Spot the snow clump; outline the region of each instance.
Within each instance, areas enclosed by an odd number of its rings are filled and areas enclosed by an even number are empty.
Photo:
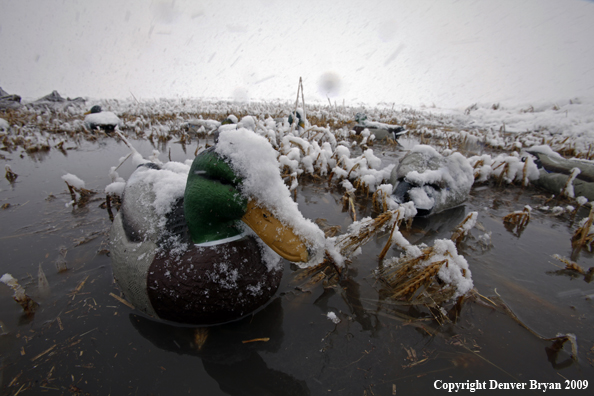
[[[234,171],[243,178],[240,188],[243,195],[248,198],[252,198],[265,207],[284,224],[292,228],[295,233],[303,239],[312,254],[310,261],[307,265],[314,265],[320,263],[323,259],[326,242],[324,234],[317,225],[308,219],[304,218],[297,205],[291,198],[289,189],[285,185],[281,176],[276,151],[265,138],[245,128],[231,131],[222,131],[219,136],[219,140],[214,150],[229,162]]]

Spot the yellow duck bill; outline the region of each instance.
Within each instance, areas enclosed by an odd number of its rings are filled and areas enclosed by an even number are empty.
[[[263,207],[259,206],[254,200],[250,200],[247,207],[247,211],[242,219],[267,245],[283,258],[293,262],[307,262],[309,258],[307,247],[292,229],[281,223],[273,214]]]

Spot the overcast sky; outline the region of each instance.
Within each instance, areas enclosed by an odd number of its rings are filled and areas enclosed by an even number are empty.
[[[594,2],[582,0],[374,1],[276,0],[235,1],[139,1],[0,0],[0,85],[5,91],[34,99],[56,90],[68,97],[117,98],[199,97],[244,100],[277,99],[294,100],[299,77],[303,77],[306,101],[345,101],[346,105],[388,103],[447,107],[465,107],[475,102],[517,104],[545,101],[565,101],[573,97],[594,96]]]

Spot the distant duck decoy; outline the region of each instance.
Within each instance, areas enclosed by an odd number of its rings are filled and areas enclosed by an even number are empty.
[[[289,125],[293,125],[294,121],[295,123],[294,115],[296,115],[296,117],[297,127],[304,128],[305,128],[305,117],[301,108],[298,108],[296,112],[293,112],[289,115],[288,120]]]
[[[453,153],[447,156],[443,156],[430,146],[424,145],[416,145],[410,152],[406,154],[400,162],[393,170],[390,177],[390,182],[394,188],[392,194],[397,203],[413,202],[419,216],[428,216],[460,205],[467,199],[474,180],[473,169],[466,158],[459,153]]]
[[[64,98],[55,90],[49,94],[33,102],[26,104],[27,107],[38,108],[45,108],[57,110],[64,110],[72,106],[84,105],[85,101],[83,98],[79,97],[72,99],[68,98]]]
[[[383,139],[390,138],[396,140],[400,136],[407,132],[404,127],[394,125],[371,121],[367,120],[367,116],[363,113],[356,113],[355,120],[357,123],[353,128],[357,134],[359,134],[366,129],[378,139]]]
[[[220,123],[223,125],[233,124],[237,124],[239,121],[237,117],[234,115],[232,114],[228,116]]]
[[[99,129],[103,130],[107,132],[112,132],[117,126],[121,126],[122,122],[119,117],[112,112],[106,111],[102,111],[102,108],[98,105],[94,105],[86,115],[84,121],[85,127],[91,131]]]
[[[5,91],[0,87],[0,109],[15,109],[21,107],[21,98],[19,95],[11,94]]]
[[[535,185],[549,191],[554,194],[560,194],[565,187],[571,175],[574,168],[578,168],[580,171],[572,182],[574,194],[575,197],[583,196],[590,201],[594,200],[594,161],[575,159],[566,159],[549,148],[543,149],[537,146],[526,151],[535,157],[535,162],[539,170],[539,178],[531,182]]]

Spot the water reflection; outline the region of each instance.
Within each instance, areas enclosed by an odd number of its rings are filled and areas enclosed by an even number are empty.
[[[348,314],[351,315],[352,320],[360,324],[363,331],[369,332],[373,338],[381,327],[381,323],[377,316],[373,312],[368,310],[363,307],[361,296],[361,286],[355,279],[357,275],[357,271],[353,269],[349,268],[347,273],[339,283],[339,288],[324,288],[322,294],[312,303],[319,308],[325,316],[329,312],[336,312],[340,310],[330,304],[339,289],[341,298],[348,308]]]
[[[283,311],[280,297],[276,298],[264,309],[239,321],[223,325],[206,328],[182,327],[155,321],[133,313],[129,317],[135,329],[155,346],[163,350],[179,354],[199,357],[202,361],[205,371],[218,382],[221,390],[230,395],[309,395],[310,391],[305,381],[297,379],[288,374],[268,367],[259,352],[277,353],[283,340]],[[196,341],[199,335],[206,333],[205,328],[209,332],[204,343]],[[254,341],[263,338],[269,341]]]
[[[413,222],[411,233],[404,233],[410,243],[416,245],[423,242],[431,242],[437,238],[450,238],[452,231],[464,218],[466,214],[466,207],[463,205],[426,217],[416,217]]]
[[[557,362],[559,355],[560,349],[554,346],[550,347],[546,347],[545,350],[547,357],[548,361],[550,362],[553,369],[558,370],[564,369],[571,366],[574,362],[571,356],[560,362]]]

